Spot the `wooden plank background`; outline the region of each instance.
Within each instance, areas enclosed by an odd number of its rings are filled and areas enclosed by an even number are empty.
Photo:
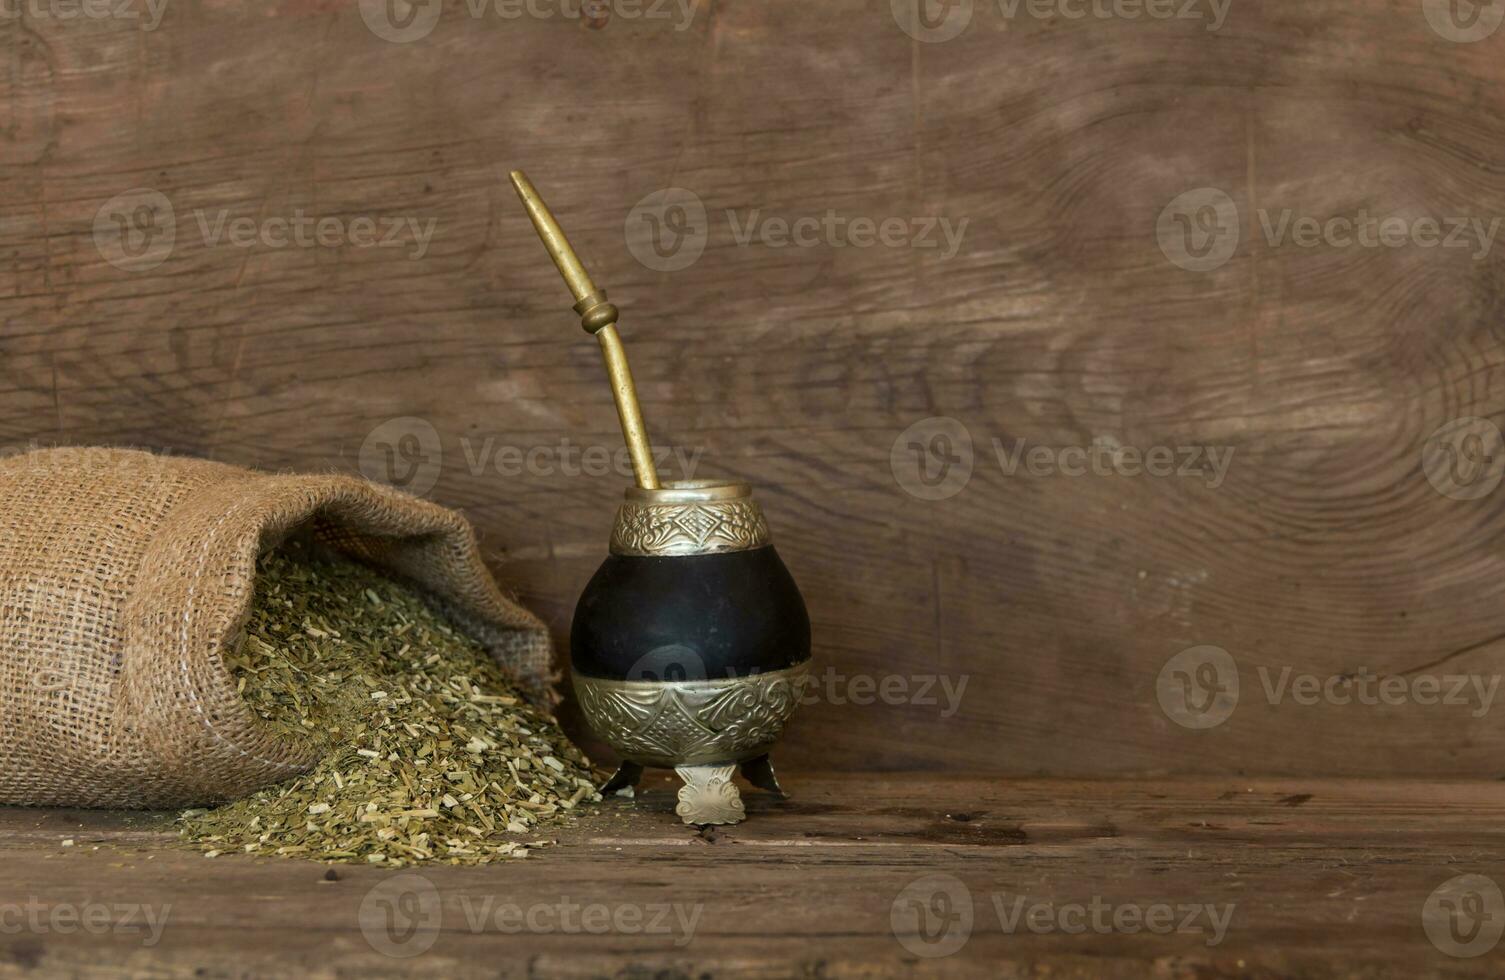
[[[268,468],[369,469],[407,432],[435,464],[427,496],[465,511],[480,529],[499,576],[566,639],[574,599],[601,556],[624,476],[565,473],[562,447],[620,445],[601,365],[504,178],[527,168],[615,301],[656,442],[699,455],[695,473],[752,479],[812,611],[819,664],[844,676],[793,724],[782,758],[791,766],[1089,774],[1160,771],[1501,776],[1498,706],[1305,704],[1265,693],[1282,675],[1475,676],[1486,686],[1505,662],[1505,492],[1443,495],[1422,472],[1423,445],[1450,419],[1505,421],[1504,279],[1500,249],[1275,242],[1260,216],[1492,220],[1505,213],[1505,31],[1465,44],[1429,23],[1441,5],[1410,0],[1316,3],[1191,4],[1183,18],[1064,16],[962,1],[966,30],[945,42],[915,40],[889,2],[721,0],[581,17],[474,15],[473,7],[229,0],[130,0],[127,17],[62,16],[73,7],[34,1],[0,20],[0,445],[126,443]],[[1233,454],[1224,477],[1006,474],[994,447],[1210,447]],[[1215,728],[1183,728],[1159,704],[1168,658],[1198,644],[1226,649],[1242,685],[1235,711]],[[777,245],[777,223],[833,217],[962,227],[959,247]],[[1209,186],[1228,195],[1241,232],[1226,263],[1199,273],[1173,263],[1174,201],[1207,204]],[[641,200],[668,187],[688,189],[705,208],[703,253],[677,270],[654,258]],[[948,499],[921,500],[909,442],[952,456],[962,445],[932,441],[937,416],[962,425],[974,446],[968,484]],[[299,216],[337,219],[330,245],[235,245],[231,221],[266,230]],[[397,247],[360,247],[356,221],[434,223],[425,248],[407,225]],[[518,476],[497,472],[498,446],[543,453]],[[859,704],[868,688],[854,676],[889,685],[891,703]],[[1505,455],[1493,453],[1474,489],[1497,483]],[[966,685],[953,713],[940,686],[925,677]],[[408,16],[421,39],[384,40]],[[1182,209],[1197,235],[1209,211]]]

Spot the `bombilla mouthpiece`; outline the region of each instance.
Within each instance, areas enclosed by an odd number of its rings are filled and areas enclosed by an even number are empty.
[[[637,485],[646,489],[660,489],[659,483],[633,380],[622,343],[615,326],[620,311],[607,300],[606,290],[596,287],[554,217],[524,173],[516,169],[510,173],[510,179],[544,245],[575,299],[574,311],[581,316],[582,327],[597,338],[606,366],[623,435],[629,449]]]
[[[525,174],[519,170],[510,172],[510,178],[540,238],[577,302],[596,292],[596,287],[576,255],[559,225]]]

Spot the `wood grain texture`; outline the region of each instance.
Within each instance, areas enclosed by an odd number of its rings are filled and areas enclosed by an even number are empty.
[[[352,3],[171,0],[154,31],[128,21],[15,16],[0,23],[0,443],[123,443],[271,468],[359,469],[363,441],[387,419],[418,417],[434,427],[444,459],[429,497],[464,510],[480,529],[498,574],[566,640],[573,601],[600,558],[625,476],[566,475],[556,463],[511,477],[477,461],[497,447],[619,446],[604,374],[504,177],[526,168],[623,314],[622,326],[655,442],[700,454],[697,473],[750,479],[811,609],[819,664],[846,676],[967,679],[960,705],[853,704],[849,684],[796,718],[781,755],[796,766],[1097,774],[1158,771],[1498,776],[1504,742],[1496,707],[1270,703],[1262,676],[1451,673],[1497,677],[1505,660],[1505,491],[1460,501],[1436,493],[1419,464],[1429,433],[1462,415],[1505,422],[1501,249],[1272,245],[1258,216],[1505,216],[1505,31],[1476,44],[1450,43],[1429,26],[1417,0],[1329,4],[1236,3],[1216,32],[1204,19],[1008,18],[979,3],[965,32],[944,44],[912,41],[882,1],[701,2],[690,20],[472,17],[465,3],[448,2],[429,36],[405,45],[378,39]],[[1225,478],[1006,475],[993,448],[1211,446],[1234,453]],[[965,219],[960,248],[741,245],[736,234],[754,214],[764,218]],[[265,223],[297,216],[435,221],[429,247],[241,247],[205,234],[219,218]],[[1182,729],[1159,709],[1156,680],[1169,657],[1199,643],[1227,649],[1243,682],[1238,709],[1216,729]],[[1156,237],[1157,216],[1177,195],[1210,185],[1237,204],[1243,237],[1226,265],[1198,274],[1168,262]],[[625,230],[635,201],[668,186],[693,190],[709,214],[705,252],[686,269],[656,272],[633,257]],[[932,416],[962,422],[976,449],[972,479],[957,496],[929,502],[905,492],[890,458],[901,432]],[[165,197],[176,239],[161,265],[134,273],[106,262],[93,230],[101,207],[137,187]]]
[[[426,869],[434,905],[413,905],[393,920],[361,918],[368,894],[423,885],[375,868],[339,866],[332,882],[319,863],[224,856],[212,860],[171,848],[154,815],[0,809],[0,909],[37,907],[44,923],[58,906],[147,906],[162,928],[154,945],[147,929],[61,933],[50,927],[0,931],[0,976],[109,976],[126,967],[137,975],[468,976],[866,977],[902,974],[941,977],[1375,977],[1496,976],[1505,960],[1505,945],[1466,959],[1446,955],[1429,940],[1421,912],[1433,890],[1459,874],[1505,875],[1505,788],[1493,783],[1218,778],[1095,782],[851,775],[803,778],[791,802],[750,796],[750,821],[702,835],[676,824],[669,788],[657,781],[638,803],[613,802],[525,860],[487,869]],[[892,907],[910,884],[940,873],[960,882],[959,901],[970,899],[974,923],[958,949],[945,956],[919,956],[895,936]],[[509,934],[494,913],[502,905],[557,907],[565,901],[616,909],[677,903],[698,909],[689,930],[573,932],[553,917]],[[1021,897],[1027,906],[1212,906],[1227,928],[1215,937],[1206,913],[1181,932],[1182,913],[1171,931],[1092,926],[1080,932],[1005,924]],[[407,937],[397,948],[422,954],[396,959],[377,950],[385,935]],[[433,927],[404,933],[409,916]]]

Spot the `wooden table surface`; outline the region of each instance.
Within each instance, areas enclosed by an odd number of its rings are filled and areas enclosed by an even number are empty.
[[[651,782],[636,802],[612,800],[558,835],[559,844],[502,866],[401,871],[233,856],[211,859],[175,848],[162,814],[0,809],[0,976],[69,975],[235,976],[290,975],[841,977],[877,975],[1111,977],[1500,975],[1505,906],[1495,882],[1505,881],[1505,787],[1502,783],[1219,778],[1133,781],[993,780],[913,774],[794,775],[791,801],[748,793],[749,822],[700,834],[676,823],[668,782]],[[1438,888],[1469,874],[1456,893]]]

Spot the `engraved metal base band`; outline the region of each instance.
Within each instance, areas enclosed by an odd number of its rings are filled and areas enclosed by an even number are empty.
[[[792,668],[738,677],[683,681],[604,680],[575,674],[572,685],[589,726],[622,757],[636,763],[666,768],[741,762],[766,753],[779,736],[798,703],[809,661]]]

